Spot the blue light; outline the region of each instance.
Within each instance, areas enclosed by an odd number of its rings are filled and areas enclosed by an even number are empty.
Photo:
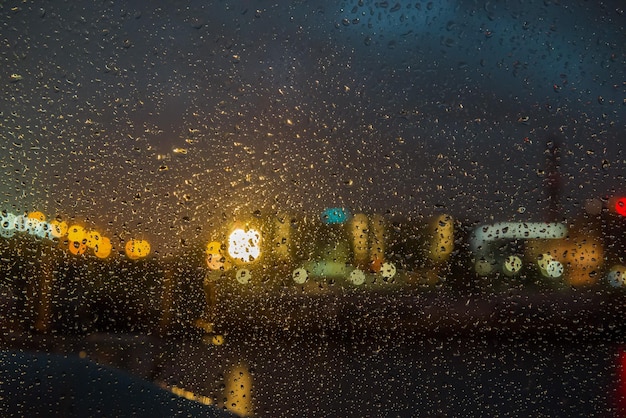
[[[341,224],[346,222],[349,218],[350,214],[348,210],[344,208],[327,208],[322,212],[321,217],[322,222],[326,224]]]

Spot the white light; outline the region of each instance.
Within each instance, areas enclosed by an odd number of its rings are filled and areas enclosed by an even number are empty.
[[[7,213],[5,214],[0,214],[0,228],[5,229],[3,230],[11,231],[15,230],[15,215],[11,213]]]
[[[2,213],[0,216],[0,235],[4,238],[9,238],[13,236],[15,232],[15,215],[11,213]]]
[[[236,273],[236,279],[238,283],[243,284],[248,284],[251,279],[251,273],[249,270],[245,269],[239,269]]]
[[[551,255],[547,254],[542,254],[538,260],[537,264],[538,264],[541,273],[544,277],[551,278],[558,278],[562,276],[564,272],[564,267],[562,263],[554,259]]]
[[[242,229],[236,229],[230,234],[228,250],[230,256],[234,259],[244,262],[251,262],[255,260],[259,257],[261,252],[260,247],[261,235],[259,231],[252,229],[246,231]]]
[[[386,280],[388,280],[394,277],[397,271],[395,266],[394,264],[389,262],[386,262],[382,264],[380,272],[382,277]]]
[[[19,215],[14,218],[14,227],[16,231],[21,232],[25,232],[27,229],[27,217],[23,215]]]
[[[36,224],[32,230],[32,234],[37,237],[40,238],[47,238],[49,229],[49,224],[46,222],[41,221],[37,221]]]
[[[41,224],[46,223],[37,219],[28,217],[27,219],[26,217],[26,232],[31,235],[37,235],[37,231],[42,229],[41,228]]]
[[[566,225],[559,223],[529,222],[499,222],[489,225],[482,225],[474,230],[470,239],[470,248],[476,258],[483,258],[489,261],[495,261],[491,255],[498,241],[504,240],[557,239],[564,238],[567,234],[568,230]]]
[[[626,267],[621,265],[617,265],[612,267],[607,276],[607,279],[610,285],[614,287],[626,287]]]
[[[519,273],[522,267],[522,260],[517,256],[513,255],[508,257],[507,258],[504,263],[503,269],[504,269],[505,274],[512,275]]]
[[[558,278],[562,276],[564,271],[564,267],[561,262],[560,262],[556,260],[551,260],[547,265],[546,271],[549,278]]]
[[[352,284],[358,286],[362,285],[365,281],[365,276],[364,272],[358,269],[355,269],[350,273],[349,280]]]
[[[292,276],[294,282],[298,284],[302,284],[305,283],[308,277],[308,273],[306,269],[302,268],[298,268],[293,271]]]

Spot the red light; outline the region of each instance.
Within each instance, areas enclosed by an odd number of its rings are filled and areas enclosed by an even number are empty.
[[[621,197],[616,200],[614,208],[615,208],[616,213],[617,213],[622,216],[626,216],[626,197]]]

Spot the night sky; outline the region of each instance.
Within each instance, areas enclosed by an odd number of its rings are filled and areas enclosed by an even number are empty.
[[[0,81],[1,188],[3,208],[13,212],[35,209],[85,224],[119,240],[142,236],[153,242],[158,252],[176,252],[182,240],[207,242],[224,219],[288,210],[301,215],[319,214],[326,206],[346,206],[355,211],[386,212],[393,217],[445,212],[475,221],[544,219],[546,214],[546,139],[555,132],[560,139],[562,199],[566,217],[581,213],[585,199],[625,192],[626,18],[622,1],[436,1],[432,2],[342,1],[289,2],[73,1],[3,2],[0,8]]]

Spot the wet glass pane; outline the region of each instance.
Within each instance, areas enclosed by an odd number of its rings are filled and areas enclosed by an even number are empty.
[[[3,416],[557,416],[626,415],[626,187],[624,183],[626,115],[626,19],[621,1],[290,1],[132,1],[68,2],[7,1],[0,4],[0,279],[0,411]]]

